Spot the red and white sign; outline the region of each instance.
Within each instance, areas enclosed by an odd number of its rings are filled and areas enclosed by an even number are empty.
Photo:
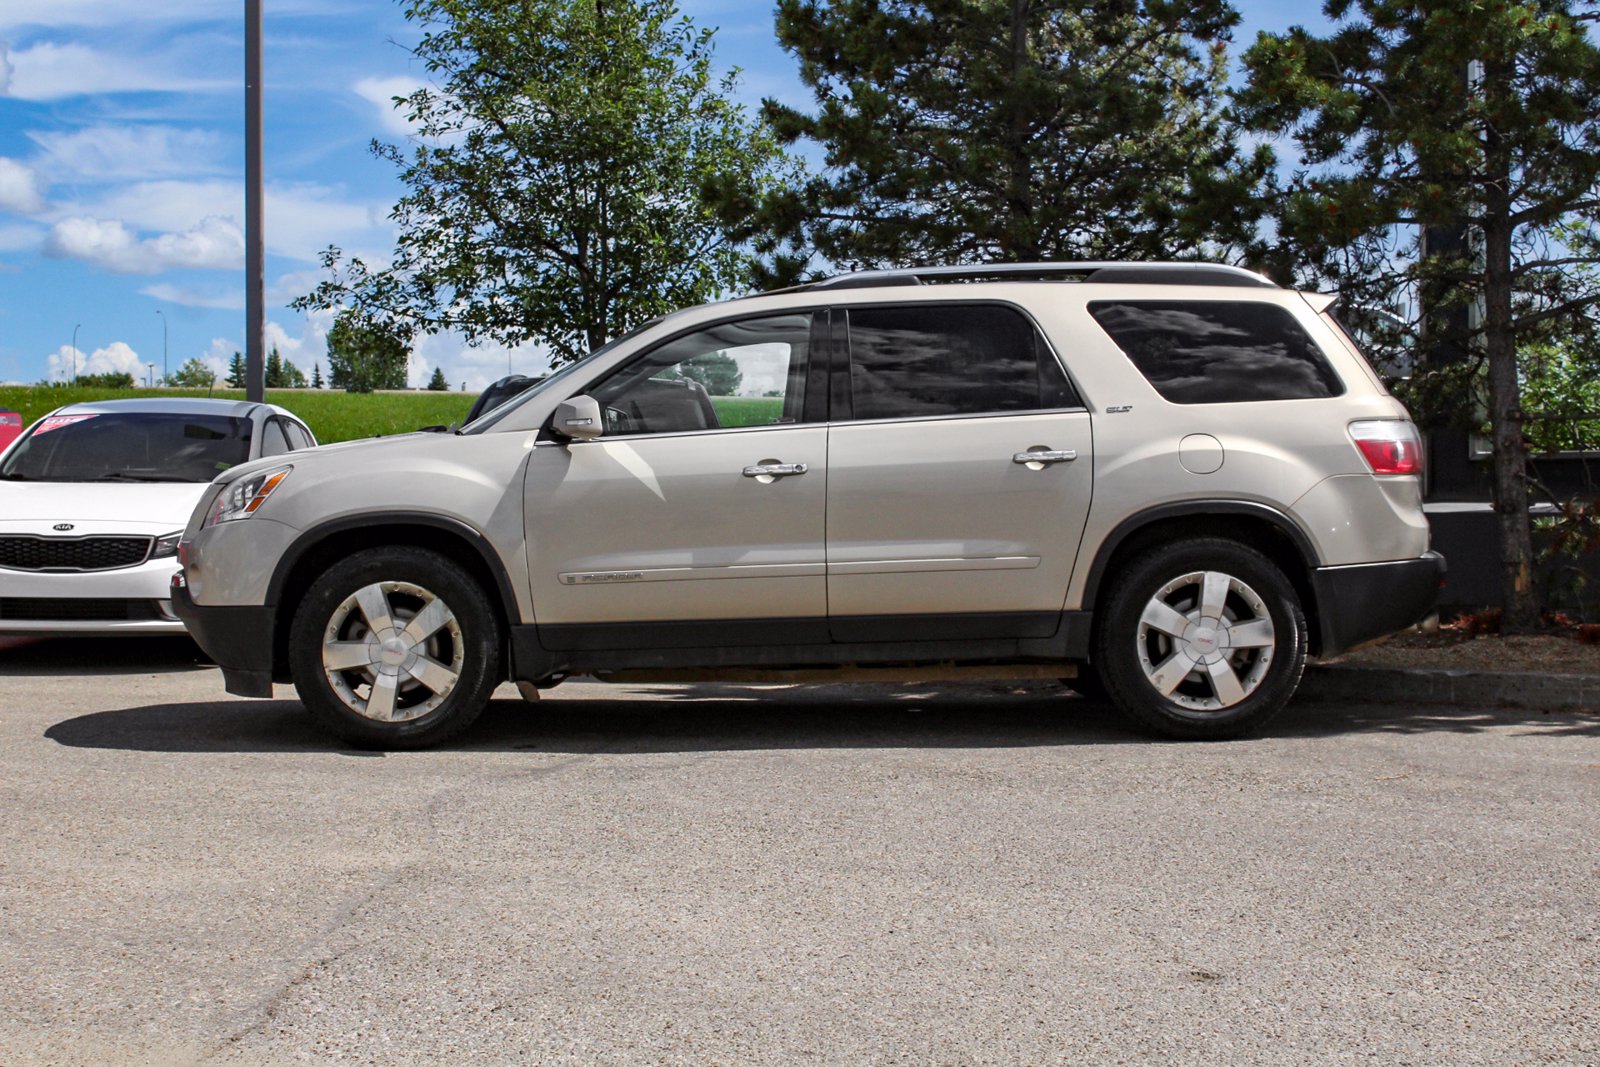
[[[96,413],[74,415],[54,416],[43,419],[34,432],[35,436],[78,423],[96,417]]]

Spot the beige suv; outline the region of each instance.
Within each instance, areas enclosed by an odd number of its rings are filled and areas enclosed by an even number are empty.
[[[270,697],[272,681],[293,681],[307,709],[329,730],[360,745],[430,745],[468,726],[507,678],[530,697],[576,673],[612,680],[1048,677],[1103,694],[1150,729],[1187,739],[1231,737],[1261,724],[1293,695],[1308,654],[1325,656],[1418,622],[1431,610],[1443,572],[1421,508],[1419,435],[1317,295],[1284,290],[1245,270],[1206,264],[1050,264],[873,272],[675,313],[615,341],[461,430],[357,442],[232,469],[214,484],[185,531],[173,601],[197,641],[222,667],[229,693]]]

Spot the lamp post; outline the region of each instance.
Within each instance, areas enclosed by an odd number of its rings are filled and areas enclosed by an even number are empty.
[[[153,387],[153,372],[154,362],[147,362],[147,387]]]
[[[73,367],[72,376],[73,384],[76,384],[77,378],[77,355],[76,338],[78,329],[81,328],[81,324],[75,324],[73,330],[71,347],[72,351]]]
[[[156,309],[156,314],[161,316],[163,327],[163,380],[164,386],[168,385],[170,381],[170,376],[168,364],[168,328],[164,313],[161,309]]]

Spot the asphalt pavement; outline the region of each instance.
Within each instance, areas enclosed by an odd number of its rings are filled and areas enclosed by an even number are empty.
[[[461,741],[436,751],[382,755],[345,749],[313,730],[287,686],[270,702],[232,699],[186,640],[0,642],[0,1064],[146,1063],[961,1064],[1600,1064],[1600,716],[1532,710],[1296,703],[1259,739],[1220,744],[1156,743],[1128,729],[1111,710],[1046,683],[915,686],[562,686],[528,706],[509,687]]]

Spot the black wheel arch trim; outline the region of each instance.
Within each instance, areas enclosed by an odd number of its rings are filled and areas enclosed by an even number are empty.
[[[1157,522],[1189,516],[1234,515],[1264,520],[1285,535],[1295,547],[1309,572],[1320,566],[1320,558],[1310,537],[1291,517],[1274,507],[1253,501],[1222,499],[1200,499],[1163,504],[1140,511],[1119,522],[1103,540],[1090,566],[1083,591],[1082,604],[1086,610],[1092,608],[1111,560],[1121,546],[1141,530]]]
[[[515,625],[521,621],[521,613],[512,583],[490,541],[482,532],[462,520],[436,513],[416,511],[385,512],[378,516],[367,514],[349,515],[325,521],[302,532],[280,557],[268,585],[265,604],[276,607],[290,575],[310,551],[332,536],[355,529],[378,530],[391,525],[426,526],[457,536],[470,544],[492,576],[507,625]]]

